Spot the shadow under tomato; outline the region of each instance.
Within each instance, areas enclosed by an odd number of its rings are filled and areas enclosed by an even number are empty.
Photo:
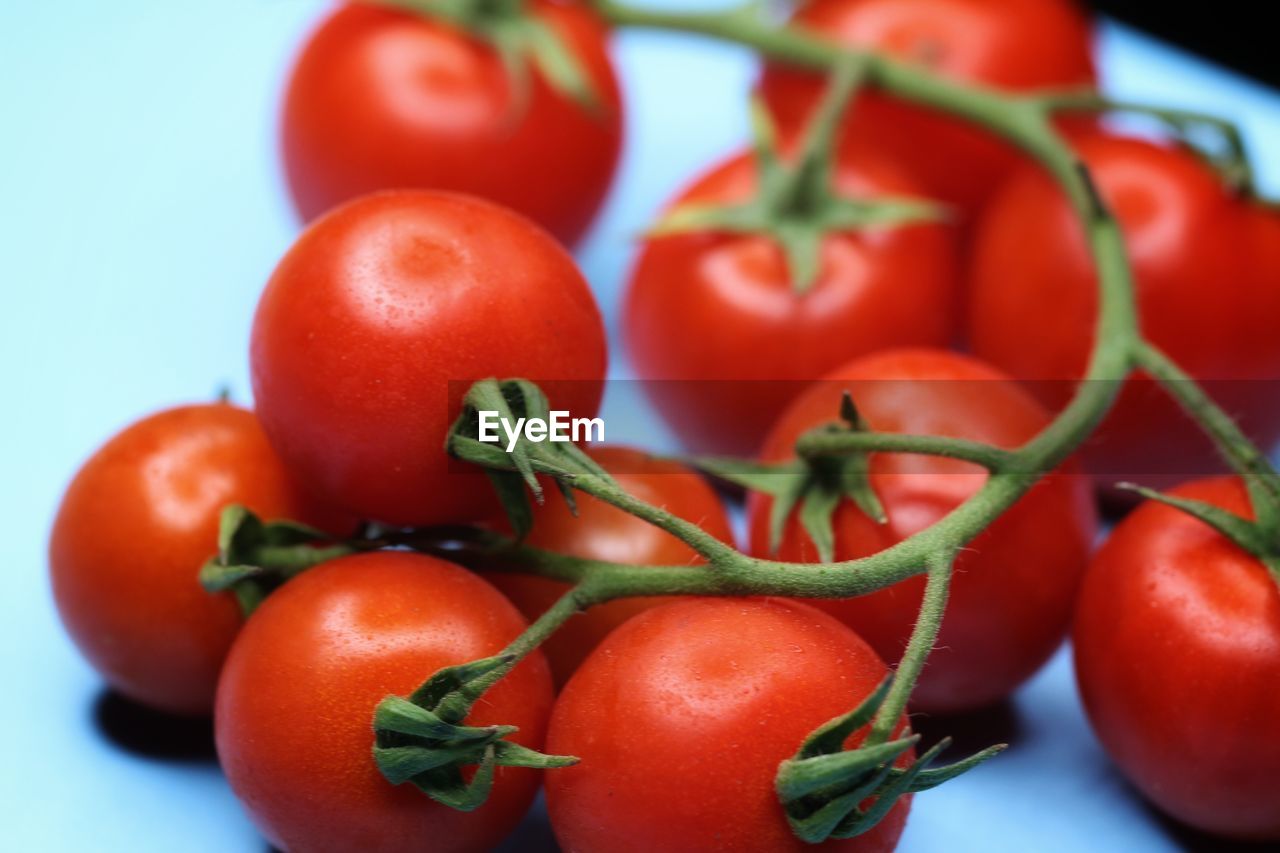
[[[1262,853],[1267,850],[1273,852],[1278,848],[1274,842],[1249,842],[1225,839],[1214,836],[1181,823],[1157,809],[1134,791],[1133,795],[1141,801],[1143,807],[1171,841],[1188,853]]]
[[[216,758],[212,718],[187,718],[170,715],[144,707],[109,689],[103,689],[93,704],[92,713],[95,726],[108,741],[125,752],[145,758],[185,762],[215,762]]]
[[[1007,744],[1013,747],[1023,734],[1022,722],[1015,704],[1007,699],[986,708],[954,715],[913,714],[911,720],[913,729],[922,736],[919,752],[923,752],[945,737],[953,739],[950,745],[938,758],[940,763],[958,760],[995,744]]]
[[[537,799],[520,824],[508,838],[495,849],[495,853],[558,853],[559,847],[550,824],[543,793],[540,791]]]

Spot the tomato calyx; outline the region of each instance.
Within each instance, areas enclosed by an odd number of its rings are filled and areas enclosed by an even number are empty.
[[[723,458],[704,458],[692,460],[692,464],[712,475],[748,489],[772,496],[769,521],[769,549],[775,554],[781,544],[789,516],[799,506],[799,521],[817,549],[821,562],[833,562],[835,549],[833,517],[842,500],[849,499],[869,518],[878,524],[887,524],[886,512],[870,481],[870,453],[854,450],[835,454],[801,454],[798,460],[774,464]],[[808,431],[805,436],[824,436],[870,432],[870,428],[857,409],[850,392],[843,393],[840,409],[840,420]],[[806,440],[802,435],[798,447]]]
[[[462,724],[472,705],[485,690],[514,667],[518,657],[506,654],[439,670],[409,697],[387,696],[378,705],[373,719],[375,741],[371,752],[381,773],[392,785],[410,783],[438,803],[463,812],[474,811],[489,798],[497,766],[549,769],[573,765],[577,758],[547,755],[505,739],[519,727],[499,725],[478,727]],[[463,776],[462,767],[477,766],[469,781]]]
[[[205,590],[213,595],[230,590],[235,596],[246,619],[270,593],[290,578],[321,563],[354,553],[359,549],[354,545],[341,542],[323,531],[291,520],[264,521],[241,504],[225,506],[220,517],[217,551],[200,570],[199,579]]]
[[[781,763],[774,784],[793,832],[803,841],[816,844],[831,839],[850,839],[873,829],[903,796],[928,790],[967,772],[1005,749],[1004,745],[992,746],[958,762],[934,770],[928,767],[951,743],[944,738],[904,768],[895,764],[920,742],[920,735],[908,733],[890,741],[869,736],[860,746],[845,750],[844,745],[850,736],[873,721],[888,696],[893,676],[888,677],[850,713],[833,719],[812,732],[793,757]]]
[[[649,239],[694,233],[760,234],[772,238],[783,252],[794,292],[804,294],[814,286],[821,271],[821,248],[826,235],[946,219],[946,209],[935,203],[917,199],[885,197],[864,200],[840,196],[833,188],[833,167],[840,120],[865,77],[865,58],[853,54],[834,73],[822,103],[801,139],[800,149],[793,163],[786,163],[780,154],[776,128],[760,98],[753,98],[751,108],[755,162],[758,173],[758,187],[755,196],[743,203],[724,205],[686,204],[673,209],[648,231]]]
[[[572,483],[577,476],[590,475],[612,484],[614,478],[571,441],[530,441],[525,433],[516,436],[508,448],[501,443],[481,440],[480,412],[496,413],[501,422],[512,424],[537,420],[550,422],[550,405],[544,393],[535,383],[521,379],[487,379],[474,383],[465,396],[461,413],[453,425],[446,440],[446,451],[453,457],[482,467],[498,495],[518,540],[526,536],[534,520],[529,494],[540,504],[546,499],[538,474],[549,475],[572,512],[577,512]]]
[[[1167,494],[1131,483],[1121,483],[1118,488],[1136,493],[1147,499],[1178,510],[1210,526],[1237,546],[1264,563],[1276,584],[1280,587],[1280,534],[1270,513],[1262,509],[1268,504],[1260,498],[1260,486],[1250,487],[1251,499],[1259,521],[1252,521],[1209,502]]]
[[[521,115],[531,100],[533,76],[536,71],[554,91],[591,113],[599,113],[603,108],[603,101],[593,81],[576,53],[551,26],[527,9],[527,0],[374,0],[379,4],[446,24],[484,42],[494,50],[501,60],[513,88],[515,113]]]

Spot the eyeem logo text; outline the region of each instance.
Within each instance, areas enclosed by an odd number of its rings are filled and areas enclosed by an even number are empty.
[[[551,411],[549,420],[538,418],[519,418],[513,423],[496,411],[479,410],[478,414],[479,422],[479,440],[484,443],[499,444],[505,439],[505,452],[512,452],[521,436],[533,443],[552,442],[604,442],[604,421],[600,418],[571,418],[568,411]]]

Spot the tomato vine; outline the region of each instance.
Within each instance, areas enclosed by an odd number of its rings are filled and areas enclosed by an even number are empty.
[[[519,533],[530,492],[541,499],[542,482],[553,481],[569,499],[578,490],[673,534],[705,559],[706,566],[636,566],[568,556],[533,547],[492,531],[468,528],[373,532],[365,538],[325,546],[324,556],[396,545],[439,554],[466,565],[532,573],[573,586],[498,657],[434,674],[408,701],[391,696],[380,707],[375,725],[381,743],[396,743],[393,751],[381,746],[375,755],[389,780],[416,782],[431,797],[460,809],[474,808],[484,801],[496,765],[560,767],[570,760],[502,746],[503,729],[471,730],[461,723],[478,698],[575,613],[618,598],[665,595],[843,598],[864,595],[926,572],[926,592],[906,651],[886,688],[850,717],[869,725],[869,735],[834,777],[824,777],[824,794],[847,804],[846,818],[867,798],[884,798],[882,812],[899,796],[932,787],[996,753],[993,747],[946,769],[926,769],[936,749],[905,770],[892,766],[905,747],[887,748],[940,628],[956,554],[1078,448],[1111,409],[1124,382],[1137,370],[1151,375],[1214,439],[1226,460],[1247,481],[1258,521],[1210,514],[1206,507],[1183,505],[1265,560],[1280,582],[1280,481],[1261,453],[1205,392],[1142,335],[1123,235],[1084,167],[1054,127],[1059,112],[1137,111],[1153,115],[1181,133],[1196,125],[1220,131],[1228,149],[1217,164],[1227,181],[1243,192],[1253,193],[1252,173],[1238,131],[1227,122],[1201,114],[1113,102],[1089,91],[1022,95],[954,82],[875,52],[859,52],[804,32],[771,24],[756,4],[715,14],[653,11],[610,0],[597,0],[593,7],[612,26],[697,34],[749,48],[778,61],[827,72],[845,86],[865,86],[981,126],[1016,146],[1046,169],[1066,194],[1083,226],[1098,274],[1099,300],[1095,339],[1085,374],[1070,402],[1047,427],[1019,448],[1006,449],[936,436],[880,434],[856,428],[817,430],[800,438],[796,453],[806,459],[853,457],[873,452],[921,454],[960,459],[985,468],[989,475],[982,489],[936,524],[874,555],[846,561],[803,565],[745,555],[691,523],[629,494],[581,452],[558,445],[520,442],[512,453],[475,439],[474,412],[497,406],[518,417],[537,416],[547,405],[536,385],[518,380],[477,382],[448,441],[451,454],[488,470]],[[259,525],[245,531],[246,513],[229,512],[223,552],[206,570],[206,585],[218,589],[271,576],[286,577],[319,561],[285,531]],[[820,828],[788,809],[795,833],[808,841],[853,835],[875,823],[824,819]],[[804,753],[784,764],[779,793],[792,786]],[[480,764],[480,770],[464,783],[461,764]],[[803,250],[794,265],[807,269]]]

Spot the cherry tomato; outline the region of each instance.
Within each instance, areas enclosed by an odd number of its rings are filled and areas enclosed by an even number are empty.
[[[1134,273],[1143,333],[1197,379],[1210,380],[1209,387],[1262,443],[1273,443],[1280,434],[1280,406],[1274,394],[1260,393],[1256,380],[1280,378],[1280,344],[1263,318],[1280,316],[1280,253],[1267,262],[1261,256],[1280,227],[1274,214],[1247,206],[1230,193],[1212,170],[1186,151],[1138,139],[1096,135],[1077,142],[1078,153],[1089,166],[1101,194],[1121,223]],[[1056,409],[1065,403],[1084,370],[1093,339],[1097,309],[1096,272],[1082,229],[1060,192],[1040,170],[1029,168],[1014,175],[993,200],[978,226],[970,276],[969,329],[974,353],[1017,377],[1029,380],[1044,403]],[[1105,482],[1221,470],[1214,450],[1168,399],[1148,382],[1134,382],[1088,448],[1085,461]]]
[[[910,801],[902,799],[879,825],[858,838],[810,846],[793,836],[775,792],[774,779],[780,762],[792,757],[813,729],[852,709],[879,685],[888,669],[865,642],[831,618],[801,603],[778,600],[688,599],[647,611],[618,629],[583,663],[555,704],[547,748],[580,757],[580,764],[546,774],[548,809],[561,847],[580,853],[647,851],[800,851],[804,850],[891,851],[906,822]],[[855,746],[864,735],[856,732],[847,745]]]
[[[312,507],[292,483],[253,414],[225,403],[177,408],[146,417],[112,438],[84,464],[64,494],[51,534],[49,558],[54,597],[63,623],[80,651],[111,686],[130,698],[163,711],[191,715],[210,713],[219,670],[242,622],[233,597],[206,593],[197,579],[200,568],[216,551],[220,512],[226,504],[242,503],[266,519],[286,518],[321,524],[341,532],[333,519]]]
[[[941,633],[912,698],[914,710],[952,713],[982,707],[1006,697],[1044,663],[1061,641],[1067,629],[1077,585],[1086,565],[1097,524],[1088,481],[1070,465],[1047,477],[960,553]],[[902,349],[870,356],[845,365],[795,401],[782,415],[766,443],[763,458],[775,461],[794,457],[795,440],[809,429],[835,421],[843,391],[850,391],[864,419],[874,431],[956,437],[1014,449],[1048,425],[1048,414],[1022,388],[989,366],[953,352]],[[917,455],[873,454],[870,467],[871,484],[888,515],[888,524],[878,525],[848,500],[839,505],[834,518],[835,556],[841,561],[877,553],[934,524],[975,493],[989,475],[974,464]],[[887,661],[899,660],[915,622],[925,583],[921,576],[876,593],[852,599],[814,602],[855,630]],[[817,562],[816,550],[793,513],[777,556],[781,560]],[[768,513],[772,498],[755,494],[748,508],[752,551],[760,556],[768,556]]]
[[[382,552],[339,559],[309,571],[274,592],[251,618],[231,651],[218,690],[215,721],[218,755],[229,782],[260,830],[280,849],[315,851],[403,851],[429,845],[433,851],[489,850],[512,830],[528,807],[538,787],[539,773],[525,769],[498,767],[489,801],[468,814],[436,803],[411,785],[392,786],[380,775],[372,756],[374,707],[388,695],[407,696],[438,669],[495,655],[526,626],[518,611],[482,579],[444,560],[403,552]],[[520,730],[509,738],[531,748],[541,748],[553,693],[545,659],[537,651],[486,694],[467,718],[467,725],[516,725]]]
[[[1280,591],[1264,564],[1197,519],[1156,502],[1147,502],[1122,522],[1096,556],[1082,586],[1073,635],[1077,680],[1094,730],[1119,768],[1153,803],[1176,818],[1204,830],[1238,838],[1280,841],[1280,694],[1273,688],[1280,676]],[[1242,516],[1253,517],[1245,489],[1237,478],[1217,478],[1193,482],[1173,490],[1181,497],[1205,501]]]
[[[797,26],[851,46],[877,49],[955,80],[1013,92],[1094,87],[1090,22],[1070,0],[813,0],[800,6],[792,22]],[[971,215],[978,210],[996,182],[1018,161],[1014,149],[969,124],[871,92],[858,100],[847,124],[849,138],[875,145],[879,150],[894,151],[932,193]],[[811,72],[770,64],[762,76],[761,92],[784,127],[797,127],[807,119],[820,97],[826,82]]]
[[[535,508],[534,525],[525,541],[528,545],[584,558],[643,565],[678,565],[704,562],[698,554],[670,534],[590,496],[578,494],[576,517],[564,502],[553,498]],[[699,475],[676,463],[654,459],[637,450],[619,447],[592,449],[591,456],[615,477],[621,487],[632,495],[697,524],[724,542],[734,541],[726,513],[713,488]],[[563,685],[585,657],[613,630],[636,614],[672,599],[639,597],[614,601],[592,608],[570,620],[542,646],[558,685]],[[496,572],[488,578],[531,620],[537,618],[569,590],[566,584],[536,576]]]
[[[289,187],[301,216],[308,221],[343,202],[376,190],[404,188],[441,189],[483,196],[527,215],[570,244],[587,229],[607,192],[618,160],[623,133],[621,98],[608,52],[606,27],[582,4],[535,0],[530,11],[570,49],[593,84],[601,104],[593,111],[557,92],[535,71],[525,99],[494,49],[456,29],[418,14],[365,3],[344,3],[321,24],[301,52],[289,82],[283,109],[282,145]]]
[[[709,233],[655,238],[646,245],[633,272],[626,301],[625,326],[632,361],[651,398],[687,445],[701,452],[754,454],[777,412],[812,381],[851,358],[891,346],[949,344],[954,338],[953,316],[958,281],[956,232],[947,225],[931,222],[835,234],[824,238],[821,275],[807,293],[796,293],[780,248],[768,236]],[[836,175],[836,191],[851,197],[922,197],[922,193],[883,158],[866,153],[843,161]],[[673,206],[745,203],[757,190],[757,172],[752,158],[741,154],[714,169],[681,194]]]
[[[486,516],[495,502],[483,474],[451,465],[443,446],[470,382],[487,378],[525,378],[540,382],[554,408],[592,417],[599,404],[606,361],[605,329],[588,287],[567,252],[525,219],[479,199],[417,190],[372,195],[346,205],[311,225],[281,261],[262,296],[253,327],[251,365],[258,410],[269,437],[292,472],[329,501],[366,518],[405,525],[471,521]]]

